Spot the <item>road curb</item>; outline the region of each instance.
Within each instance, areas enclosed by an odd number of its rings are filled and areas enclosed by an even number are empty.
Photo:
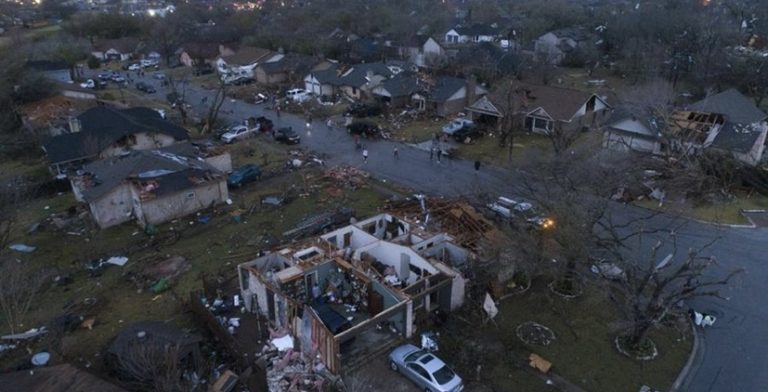
[[[753,229],[759,227],[751,221],[748,217],[744,217],[752,223],[750,224],[726,224],[714,222],[707,221],[698,219],[682,214],[674,212],[664,211],[660,211],[656,209],[638,205],[633,203],[628,203],[633,207],[643,209],[649,211],[656,212],[681,218],[696,222],[698,223],[710,225],[718,227]],[[754,212],[751,210],[742,210],[742,212]]]
[[[700,334],[693,321],[690,317],[687,317],[689,325],[691,329],[693,337],[693,346],[688,359],[673,384],[669,390],[671,392],[685,391],[684,384],[687,384],[690,373],[696,364],[695,364],[702,354],[703,346],[702,348],[703,343]]]

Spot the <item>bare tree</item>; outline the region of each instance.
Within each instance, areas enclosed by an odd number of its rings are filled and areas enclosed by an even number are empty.
[[[218,77],[219,86],[211,101],[210,106],[206,120],[203,130],[203,134],[211,131],[215,125],[221,108],[226,99],[227,85],[222,78]]]
[[[25,265],[21,261],[8,257],[0,258],[0,310],[2,310],[5,321],[12,334],[17,332],[17,328],[23,325],[27,315],[34,301],[44,282],[48,279],[49,275],[44,270],[37,270]]]
[[[189,370],[180,356],[182,350],[178,344],[169,344],[151,340],[129,345],[118,358],[116,364],[121,377],[129,383],[133,388],[143,391],[169,392],[190,391],[200,391],[205,390],[205,386],[194,382],[187,374]],[[206,375],[204,368],[198,368],[199,374]]]
[[[629,349],[635,350],[643,344],[651,328],[657,325],[683,301],[699,297],[712,297],[727,299],[721,295],[721,289],[733,284],[735,279],[743,273],[743,269],[736,269],[720,275],[712,270],[718,265],[714,257],[705,255],[706,250],[718,240],[716,238],[698,249],[691,248],[681,252],[678,247],[676,229],[672,229],[664,238],[658,240],[648,248],[643,242],[644,232],[640,230],[621,237],[621,242],[608,242],[619,247],[608,247],[625,273],[625,279],[612,286],[614,292],[618,294],[617,300],[630,327],[625,342]],[[636,249],[641,252],[638,261],[617,248],[625,248],[633,236],[638,239]],[[602,227],[613,229],[609,224]]]

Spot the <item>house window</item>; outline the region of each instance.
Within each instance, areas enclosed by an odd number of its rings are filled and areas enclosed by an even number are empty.
[[[357,95],[357,88],[353,87],[352,89],[352,93],[353,95]]]

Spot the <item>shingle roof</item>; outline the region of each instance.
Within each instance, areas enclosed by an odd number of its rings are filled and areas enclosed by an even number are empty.
[[[54,137],[45,142],[43,147],[51,163],[60,163],[97,156],[105,148],[126,136],[142,132],[150,132],[166,134],[177,140],[190,139],[186,130],[161,118],[159,113],[152,109],[143,107],[130,108],[121,110],[100,106],[88,110],[77,116],[81,126],[81,131]]]
[[[440,77],[437,81],[432,89],[429,97],[429,101],[438,102],[445,102],[459,90],[466,85],[466,80],[452,77]]]
[[[354,65],[351,70],[348,71],[339,78],[340,85],[343,85],[355,87],[360,87],[366,84],[368,81],[366,77],[369,71],[376,75],[382,76],[388,78],[392,76],[392,72],[385,64],[378,62],[374,63],[365,63]]]
[[[242,47],[234,54],[227,56],[222,56],[222,58],[228,65],[250,65],[267,59],[273,52],[268,49],[252,47]]]
[[[551,31],[551,33],[560,38],[569,38],[575,41],[583,41],[588,39],[589,37],[585,32],[579,29],[573,28],[565,28]]]
[[[578,109],[588,101],[594,94],[571,89],[550,86],[526,84],[521,83],[520,87],[524,93],[519,94],[524,103],[524,110],[528,111],[532,111],[540,107],[550,116],[555,120],[560,120],[567,121],[571,119]]]
[[[765,120],[768,116],[765,112],[756,107],[753,102],[738,91],[734,89],[730,89],[708,97],[691,105],[692,109],[705,112],[718,113],[726,116],[728,121],[737,123],[748,124]]]
[[[453,29],[454,30],[461,35],[470,36],[481,36],[479,35],[493,36],[498,34],[498,29],[486,24],[477,23],[470,26],[458,26]]]
[[[258,67],[264,72],[268,74],[284,72],[294,72],[299,74],[303,74],[313,66],[317,62],[315,58],[311,56],[302,55],[294,53],[287,54],[282,58],[280,60],[262,63]]]
[[[337,72],[336,67],[330,67],[329,69],[313,71],[312,74],[317,81],[321,84],[338,85],[340,81]]]
[[[111,49],[115,49],[121,53],[132,53],[136,51],[140,42],[137,39],[129,37],[123,37],[125,38],[113,39],[106,39],[97,41],[94,45],[94,48],[101,51],[106,51]]]
[[[656,124],[657,124],[652,114],[647,111],[640,112],[625,106],[619,106],[612,111],[610,116],[606,122],[609,128],[612,128],[623,132],[634,133],[655,138],[660,138],[660,133]],[[632,120],[640,123],[648,130],[634,130],[618,128],[615,128],[616,125],[627,120]]]
[[[107,194],[126,180],[132,178],[138,178],[144,180],[152,180],[160,184],[154,192],[157,195],[175,192],[197,185],[197,183],[190,181],[190,177],[204,178],[208,176],[219,177],[220,173],[204,161],[160,151],[131,151],[130,153],[94,162],[85,166],[83,171],[92,175],[91,185],[82,190],[83,198],[88,202],[96,200]]]
[[[710,147],[733,152],[746,153],[750,151],[760,136],[762,131],[754,126],[754,122],[744,125],[730,122],[726,122],[710,146]]]
[[[401,73],[383,82],[381,86],[384,89],[389,93],[391,97],[399,97],[411,95],[419,89],[418,80],[415,76],[403,74]]]

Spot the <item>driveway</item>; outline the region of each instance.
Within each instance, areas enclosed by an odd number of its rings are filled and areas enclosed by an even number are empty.
[[[717,257],[719,273],[743,267],[746,271],[739,287],[722,294],[731,298],[727,301],[710,298],[698,299],[691,304],[695,309],[718,315],[717,323],[703,332],[704,355],[691,373],[684,391],[763,391],[768,383],[768,352],[763,345],[768,339],[768,307],[761,302],[768,279],[768,228],[751,229],[723,228],[688,220],[686,225],[676,230],[679,251],[701,247],[713,238],[719,239],[705,252]],[[515,175],[508,170],[483,166],[479,172],[475,172],[472,161],[446,160],[439,164],[430,160],[427,152],[398,143],[380,140],[365,143],[370,153],[368,162],[364,164],[361,152],[355,149],[352,138],[342,129],[327,129],[322,119],[317,119],[308,129],[303,118],[285,112],[278,120],[274,113],[258,106],[228,99],[222,106],[222,116],[231,121],[239,121],[252,116],[264,115],[274,120],[276,127],[291,126],[301,134],[303,147],[325,155],[329,165],[352,165],[368,171],[378,179],[394,182],[428,194],[448,196],[475,195],[479,193],[504,194]],[[190,83],[186,88],[187,100],[199,111],[206,107],[200,103],[204,96],[213,96],[212,92]],[[614,204],[612,214],[619,220],[628,220],[650,212],[636,207]],[[648,230],[669,228],[673,221],[672,216],[660,215],[643,223]],[[164,99],[166,90],[159,88],[155,99]],[[394,160],[393,147],[399,148],[400,160]],[[145,75],[144,81],[150,81],[159,86],[157,81]],[[393,390],[389,386],[379,390]]]

